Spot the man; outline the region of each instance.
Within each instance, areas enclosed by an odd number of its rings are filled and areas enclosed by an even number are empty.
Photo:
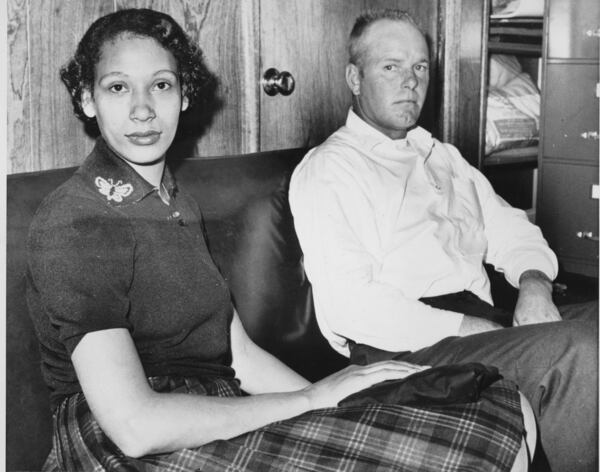
[[[537,227],[529,223],[523,211],[512,208],[497,195],[483,175],[468,164],[453,146],[439,142],[416,124],[426,95],[429,76],[429,52],[424,36],[407,13],[387,10],[364,15],[357,20],[350,37],[346,80],[354,99],[346,123],[325,142],[309,152],[293,174],[290,190],[290,202],[307,272],[313,286],[317,319],[324,335],[335,349],[358,363],[392,355],[406,361],[430,365],[475,361],[497,366],[505,377],[513,379],[531,402],[539,424],[542,445],[553,471],[597,470],[597,306],[571,307],[560,312],[552,301],[552,281],[558,272],[556,259]],[[503,329],[501,311],[494,308],[483,262],[492,263],[520,293],[511,322],[516,327]]]

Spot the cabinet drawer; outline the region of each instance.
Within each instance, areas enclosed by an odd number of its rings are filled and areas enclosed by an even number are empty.
[[[594,166],[553,163],[544,163],[541,169],[541,180],[539,204],[537,211],[537,220],[550,246],[556,253],[563,266],[574,263],[583,266],[590,266],[592,271],[597,270],[598,260],[598,242],[580,236],[590,232],[592,237],[598,237],[598,200],[592,198],[592,184],[598,184],[598,167]]]
[[[566,158],[596,163],[598,159],[598,139],[582,138],[582,133],[598,131],[598,100],[595,95],[595,90],[598,79],[598,64],[551,63],[547,65],[544,89],[544,96],[543,121],[541,133],[543,142],[543,157]]]
[[[565,58],[598,59],[599,47],[599,41],[597,37],[586,34],[590,31],[597,31],[600,26],[600,2],[596,0],[550,0],[549,5],[548,34],[548,57],[553,58]]]

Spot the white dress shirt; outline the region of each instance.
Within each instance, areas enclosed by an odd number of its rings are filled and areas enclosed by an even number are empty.
[[[405,139],[392,140],[366,123],[350,110],[346,124],[322,144],[309,152],[293,173],[290,188],[290,203],[297,233],[304,255],[305,270],[312,284],[317,318],[321,331],[338,352],[348,356],[347,339],[391,351],[413,351],[430,345],[448,336],[457,334],[464,315],[459,313],[433,308],[421,302],[419,298],[468,290],[492,304],[488,277],[482,263],[490,262],[517,288],[520,275],[526,270],[538,269],[553,280],[557,271],[557,261],[538,228],[529,222],[523,211],[512,207],[496,194],[485,177],[465,161],[455,147],[440,142],[419,126],[410,131]]]

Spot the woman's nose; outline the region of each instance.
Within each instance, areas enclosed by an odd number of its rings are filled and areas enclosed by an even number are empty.
[[[152,99],[145,93],[141,92],[133,95],[130,113],[130,119],[140,121],[145,121],[154,119],[156,117],[152,103]]]

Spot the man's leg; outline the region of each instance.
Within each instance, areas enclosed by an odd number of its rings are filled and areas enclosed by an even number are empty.
[[[597,471],[598,459],[598,323],[588,312],[586,316],[571,320],[503,329],[464,337],[449,337],[430,347],[402,356],[402,360],[427,365],[439,365],[466,362],[477,362],[498,367],[504,377],[515,381],[531,403],[539,423],[541,443],[554,472]]]

